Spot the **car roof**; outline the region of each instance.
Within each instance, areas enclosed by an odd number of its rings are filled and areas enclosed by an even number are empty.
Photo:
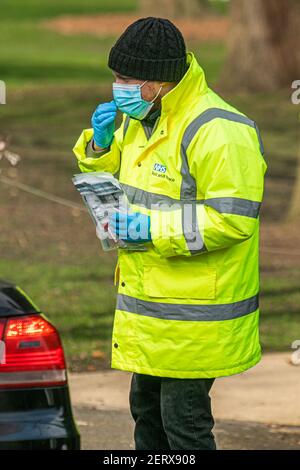
[[[31,303],[29,298],[22,293],[15,284],[9,281],[3,280],[5,279],[0,279],[0,317],[7,316],[12,316],[28,314],[33,313],[39,313],[40,311]]]
[[[0,291],[2,287],[13,287],[15,286],[12,282],[4,280],[5,279],[0,279]]]

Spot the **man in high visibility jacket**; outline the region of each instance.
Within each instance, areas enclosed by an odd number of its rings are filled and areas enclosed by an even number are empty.
[[[119,283],[112,344],[112,368],[133,372],[130,395],[131,412],[135,422],[135,449],[216,449],[212,429],[214,422],[211,410],[209,392],[215,378],[239,373],[255,365],[261,358],[258,329],[259,253],[259,211],[263,195],[264,176],[266,169],[262,144],[256,124],[224,101],[207,86],[204,73],[192,52],[187,52],[182,34],[168,19],[149,17],[136,21],[127,28],[110,51],[108,64],[114,75],[113,100],[99,105],[92,116],[92,128],[84,130],[74,148],[81,172],[104,171],[117,174],[130,203],[131,211],[110,222],[116,236],[130,244],[143,241],[146,251],[120,249],[115,277]],[[123,111],[122,125],[115,131],[116,109]]]

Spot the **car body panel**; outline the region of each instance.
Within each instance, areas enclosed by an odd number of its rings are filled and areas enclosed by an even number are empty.
[[[0,450],[25,449],[31,450],[46,449],[69,450],[80,449],[80,436],[73,417],[68,385],[59,386],[0,389]],[[11,316],[39,314],[41,313],[28,296],[17,286],[0,279],[0,323]]]

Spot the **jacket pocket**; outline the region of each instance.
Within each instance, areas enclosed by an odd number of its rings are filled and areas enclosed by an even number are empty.
[[[162,297],[171,298],[200,299],[214,299],[216,296],[216,269],[213,267],[200,267],[193,264],[181,266],[166,266],[148,265],[144,266],[143,285],[144,293],[148,296],[162,298]]]

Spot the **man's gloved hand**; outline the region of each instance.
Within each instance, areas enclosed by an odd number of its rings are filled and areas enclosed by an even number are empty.
[[[109,219],[109,227],[117,238],[129,243],[143,243],[151,241],[150,224],[150,216],[137,212],[133,213],[113,213]]]
[[[109,147],[113,139],[113,135],[115,130],[115,121],[117,108],[115,103],[113,99],[111,102],[98,105],[98,106],[92,116],[91,122],[94,130],[94,141],[98,147],[104,148]]]

